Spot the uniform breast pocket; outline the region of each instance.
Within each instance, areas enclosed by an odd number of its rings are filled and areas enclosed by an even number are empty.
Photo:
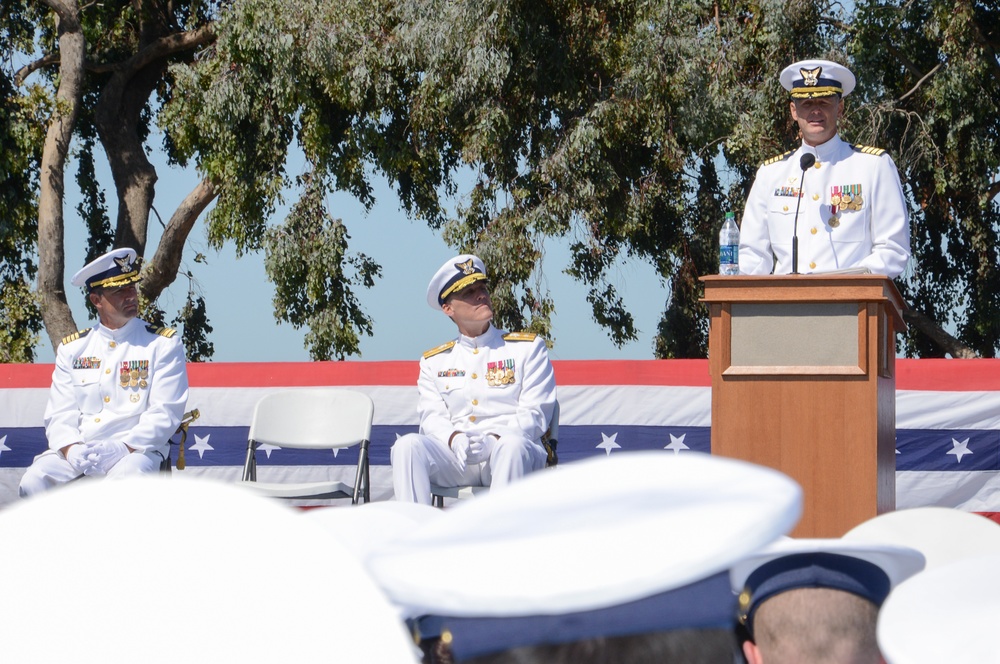
[[[767,215],[767,224],[770,241],[772,245],[790,245],[793,230],[796,199],[792,197],[775,197],[771,202]]]
[[[443,398],[450,409],[459,406],[463,400],[462,396],[466,386],[466,378],[457,376],[436,378],[435,383],[438,392]]]
[[[75,399],[81,411],[91,413],[100,411],[104,404],[100,383],[101,373],[99,369],[73,370],[73,383]]]
[[[851,210],[843,210],[836,216],[837,226],[831,228],[831,239],[832,243],[855,244],[864,242],[868,234],[868,210],[855,211]]]

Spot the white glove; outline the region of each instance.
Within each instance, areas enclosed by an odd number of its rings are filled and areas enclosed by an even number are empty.
[[[464,470],[470,450],[471,442],[468,436],[463,433],[458,433],[453,436],[450,444],[452,450],[459,462],[461,468]]]
[[[489,459],[496,437],[492,434],[471,435],[470,440],[469,452],[467,459],[467,463],[480,463]]]
[[[66,453],[65,457],[67,461],[76,472],[86,474],[91,468],[93,464],[87,457],[88,449],[86,445],[81,443],[71,445]]]
[[[93,465],[85,473],[89,475],[105,475],[120,461],[130,453],[129,448],[121,441],[106,440],[87,444],[87,457]]]

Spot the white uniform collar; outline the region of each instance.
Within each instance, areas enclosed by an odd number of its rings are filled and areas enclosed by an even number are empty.
[[[127,322],[123,327],[113,330],[108,328],[99,322],[93,328],[95,332],[108,339],[113,341],[118,342],[133,334],[137,330],[145,326],[145,322],[136,317]]]
[[[842,147],[845,143],[840,139],[839,134],[835,134],[830,140],[818,146],[812,146],[808,145],[803,142],[801,148],[801,152],[812,152],[816,157],[818,163],[834,161],[840,153]]]
[[[490,323],[488,328],[483,334],[476,337],[470,337],[460,334],[458,338],[458,345],[470,348],[493,347],[500,345],[502,338],[502,333]]]

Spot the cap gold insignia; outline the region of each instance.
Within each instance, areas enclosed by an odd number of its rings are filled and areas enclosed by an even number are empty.
[[[475,269],[473,265],[473,259],[470,258],[466,261],[462,263],[456,263],[455,267],[462,271],[464,275],[469,275],[475,273]]]
[[[818,85],[818,80],[822,72],[822,67],[817,67],[811,70],[805,69],[800,69],[800,73],[803,77],[805,86],[810,87]]]
[[[123,257],[115,257],[114,260],[118,265],[123,273],[128,273],[132,271],[132,266],[127,255]]]
[[[740,594],[738,599],[739,609],[739,619],[742,624],[746,624],[748,617],[752,597],[749,589],[744,589]]]

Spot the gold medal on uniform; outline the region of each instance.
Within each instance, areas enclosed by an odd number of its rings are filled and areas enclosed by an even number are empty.
[[[839,227],[840,223],[840,220],[835,216],[829,219],[828,223],[831,228],[835,228]]]
[[[842,201],[841,190],[839,186],[833,186],[831,189],[831,199],[830,197],[831,213],[836,216]]]

